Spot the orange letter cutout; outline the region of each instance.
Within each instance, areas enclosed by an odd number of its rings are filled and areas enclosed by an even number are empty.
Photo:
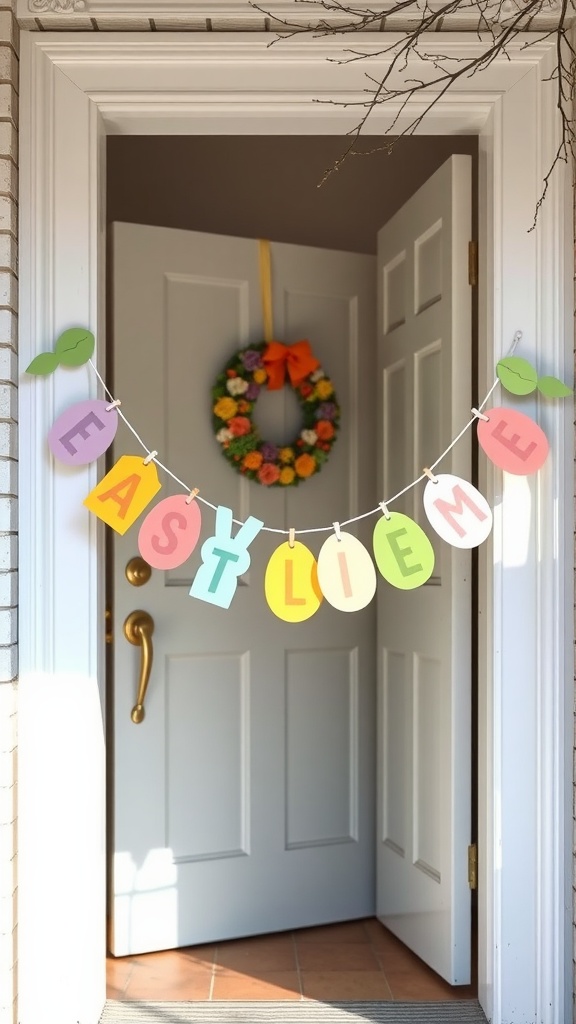
[[[86,507],[117,532],[123,535],[135,521],[161,488],[155,465],[151,462],[146,465],[140,456],[122,456],[106,476],[92,491],[84,501]]]
[[[305,605],[306,601],[306,597],[295,597],[293,591],[293,580],[294,560],[291,558],[287,558],[285,562],[285,589],[284,598],[286,606],[293,605]]]

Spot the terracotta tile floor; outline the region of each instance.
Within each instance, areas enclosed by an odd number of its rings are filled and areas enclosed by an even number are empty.
[[[377,1000],[423,1001],[476,998],[475,986],[452,988],[426,966],[375,919],[364,920],[129,957],[107,959],[108,998],[123,1000],[293,1000],[310,999],[320,1001]]]

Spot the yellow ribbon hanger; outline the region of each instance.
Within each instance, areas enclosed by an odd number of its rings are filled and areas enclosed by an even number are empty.
[[[272,287],[271,282],[271,263],[270,242],[267,240],[259,240],[259,247],[260,282],[263,320],[263,326],[264,340],[270,343],[273,339]]]

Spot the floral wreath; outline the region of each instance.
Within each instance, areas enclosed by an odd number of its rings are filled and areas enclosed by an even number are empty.
[[[259,343],[238,351],[229,361],[218,377],[212,391],[214,433],[227,460],[245,476],[265,486],[285,486],[295,485],[319,472],[328,457],[337,435],[340,413],[332,383],[313,354],[308,341],[300,341],[290,346],[275,341]],[[294,389],[303,413],[303,422],[297,439],[284,446],[278,446],[262,439],[252,416],[260,390],[265,385],[272,390],[281,389],[287,381]]]

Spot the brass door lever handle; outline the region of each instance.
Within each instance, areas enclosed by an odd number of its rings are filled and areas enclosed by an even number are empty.
[[[152,636],[154,629],[154,621],[148,612],[140,610],[135,610],[127,618],[124,623],[124,635],[129,642],[142,648],[140,671],[136,703],[131,712],[131,719],[136,724],[140,724],[145,716],[144,702],[153,662],[153,653]]]

